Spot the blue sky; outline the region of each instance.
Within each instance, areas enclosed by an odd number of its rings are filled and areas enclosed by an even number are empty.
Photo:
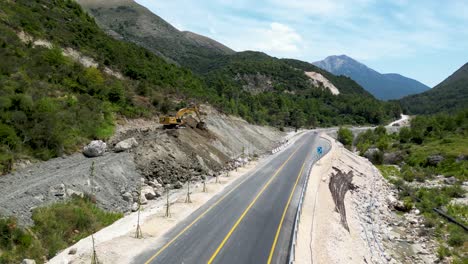
[[[192,31],[212,38],[238,51],[249,50],[263,51],[273,56],[295,58],[311,62],[323,59],[327,56],[345,54],[358,60],[381,73],[399,73],[418,80],[431,87],[436,85],[468,61],[468,0],[331,0],[197,0],[135,0],[179,29]]]

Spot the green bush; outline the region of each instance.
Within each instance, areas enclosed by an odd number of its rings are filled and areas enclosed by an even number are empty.
[[[0,218],[0,253],[0,263],[20,263],[25,258],[36,259],[40,263],[42,263],[42,258],[45,254],[45,250],[37,239],[28,231],[19,227],[15,219],[13,218]]]
[[[105,212],[97,207],[89,198],[84,198],[74,197],[69,201],[62,203],[54,204],[48,207],[40,208],[34,210],[32,218],[35,224],[33,230],[40,238],[43,244],[47,246],[47,256],[52,257],[61,249],[81,239],[102,228],[111,224],[123,216],[121,213],[115,213]]]
[[[353,135],[351,130],[347,128],[341,127],[340,127],[338,131],[338,134],[337,139],[344,145],[348,147],[349,147],[352,145],[354,136]]]
[[[414,206],[414,205],[413,201],[411,197],[407,197],[403,199],[404,209],[405,212],[409,212]]]
[[[441,245],[437,250],[437,254],[439,259],[442,260],[447,257],[451,256],[451,253],[449,249],[448,248]]]
[[[463,230],[458,229],[451,232],[450,233],[447,242],[450,246],[458,247],[463,245],[467,238],[467,236],[465,235]]]

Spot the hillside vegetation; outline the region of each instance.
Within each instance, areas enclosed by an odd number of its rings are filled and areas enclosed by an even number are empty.
[[[15,160],[25,158],[47,159],[73,152],[90,139],[106,139],[113,133],[114,121],[117,115],[129,117],[150,116],[160,112],[167,113],[193,102],[207,102],[227,113],[238,115],[251,122],[280,126],[325,126],[341,124],[378,124],[398,116],[400,111],[396,104],[383,103],[376,100],[350,79],[326,74],[342,92],[338,97],[318,87],[314,87],[299,67],[261,53],[249,52],[220,56],[199,68],[198,76],[189,70],[167,63],[164,59],[141,47],[108,36],[78,4],[70,0],[59,0],[52,2],[44,0],[0,1],[0,58],[3,62],[0,66],[0,170],[4,173],[10,171]],[[71,49],[96,61],[97,67],[86,67],[69,56],[64,56],[64,50]],[[267,89],[257,91],[263,84],[262,80],[256,81],[258,75],[267,79]],[[107,73],[109,69],[121,74],[123,79]],[[20,34],[30,36],[32,40],[19,39]],[[33,44],[36,42],[50,42],[52,46]]]
[[[14,218],[0,218],[0,255],[0,263],[20,263],[24,258],[34,259],[38,263],[42,263],[56,255],[56,253],[70,245],[71,245],[123,217],[123,214],[117,213],[106,212],[98,208],[92,201],[90,197],[81,198],[77,197],[73,197],[70,201],[55,204],[48,207],[44,207],[35,209],[32,217],[35,223],[31,228],[23,228],[19,226]]]
[[[442,82],[432,89],[423,93],[410,96],[401,99],[400,101],[405,111],[414,114],[430,114],[442,112],[453,112],[468,107],[468,63],[467,63]]]
[[[217,93],[210,95],[217,98],[211,102],[222,108],[225,112],[242,116],[251,122],[281,126],[312,126],[319,125],[323,126],[344,123],[378,123],[391,118],[399,111],[397,106],[384,105],[376,101],[355,82],[345,77],[337,77],[308,63],[292,60],[280,60],[258,52],[243,52],[237,53],[211,39],[188,32],[181,32],[158,16],[131,0],[123,0],[108,2],[89,0],[78,0],[95,17],[99,24],[113,36],[125,39],[147,48],[156,54],[174,61],[198,74],[205,79],[208,87],[213,87]],[[345,95],[337,99],[311,85],[309,78],[300,71],[311,67],[333,81]],[[357,99],[355,95],[364,95]]]
[[[209,87],[215,87],[219,96],[229,102],[220,106],[227,112],[240,115],[250,121],[261,123],[267,123],[279,126],[311,127],[336,125],[345,123],[350,124],[363,124],[367,123],[378,124],[399,116],[400,108],[396,103],[384,103],[375,99],[352,80],[346,77],[338,77],[318,69],[313,65],[298,61],[278,59],[259,52],[248,51],[220,57],[205,68],[199,70]],[[315,87],[304,72],[312,69],[323,73],[340,91],[340,95],[332,95],[329,90],[322,87]]]
[[[433,210],[436,207],[467,227],[468,206],[462,202],[453,202],[457,199],[466,199],[466,191],[462,184],[468,180],[468,108],[451,115],[443,114],[428,116],[419,116],[411,120],[411,128],[402,128],[398,134],[387,134],[383,127],[360,134],[356,140],[356,146],[361,153],[365,153],[370,148],[379,148],[374,154],[369,156],[373,163],[377,164],[383,175],[399,189],[399,197],[404,203],[404,207],[399,209],[407,212],[417,208],[424,217],[424,223],[425,234],[437,240],[440,246],[438,253],[440,259],[452,259],[453,263],[466,263],[468,259],[466,244],[468,233],[459,226],[442,217]]]
[[[99,24],[104,30],[121,39],[133,42],[147,49],[171,62],[182,65],[196,71],[200,66],[210,62],[214,58],[219,55],[232,54],[235,52],[220,43],[206,37],[187,31],[180,31],[144,7],[132,0],[105,1],[91,0],[78,0],[79,3],[95,17]]]
[[[0,8],[0,88],[0,170],[5,172],[9,170],[14,159],[31,156],[41,159],[46,159],[74,151],[76,147],[91,138],[108,138],[113,132],[114,113],[131,117],[150,115],[156,109],[169,110],[167,101],[161,96],[179,93],[191,97],[201,97],[208,92],[202,82],[187,70],[168,64],[148,51],[135,45],[115,40],[108,36],[97,27],[93,19],[84,12],[79,5],[72,1],[0,1]],[[100,68],[87,68],[67,57],[63,56],[62,51],[66,47],[70,47],[99,62]],[[21,41],[18,35],[22,30],[36,39],[43,39],[52,42],[54,46],[50,49]],[[124,81],[102,72],[104,65],[120,72],[125,76]]]

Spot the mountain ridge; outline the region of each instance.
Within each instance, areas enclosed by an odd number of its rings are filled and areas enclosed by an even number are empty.
[[[397,73],[385,73],[383,74],[346,55],[332,55],[321,61],[314,62],[313,64],[336,75],[344,75],[350,77],[362,86],[373,95],[382,100],[397,99],[401,98],[407,95],[423,92],[431,88],[416,80],[409,78]]]
[[[454,112],[460,109],[468,107],[468,63],[466,63],[440,83],[430,90],[419,94],[408,96],[401,99],[400,102],[403,108],[410,113],[415,114],[430,114],[442,112]]]
[[[197,69],[199,65],[216,56],[229,54],[233,54],[235,51],[220,43],[210,38],[188,31],[180,31],[169,23],[143,6],[132,0],[115,0],[107,1],[85,0],[76,1],[94,17],[99,26],[113,36],[128,41],[133,42],[149,50],[170,62],[188,67],[193,70]]]

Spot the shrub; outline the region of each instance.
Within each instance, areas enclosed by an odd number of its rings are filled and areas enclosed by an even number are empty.
[[[464,231],[457,229],[455,229],[450,232],[447,242],[450,246],[458,247],[463,245],[463,244],[466,240],[466,235],[464,235]]]
[[[70,201],[62,203],[55,204],[48,207],[40,208],[34,210],[32,218],[35,223],[33,229],[39,236],[44,245],[47,245],[47,255],[50,257],[54,256],[60,249],[64,248],[68,245],[77,241],[106,226],[111,224],[123,216],[121,213],[116,213],[106,212],[100,209],[88,198],[73,197]]]
[[[353,135],[351,130],[347,128],[341,127],[340,127],[338,131],[338,141],[339,141],[344,145],[348,147],[352,145],[354,136]]]
[[[403,199],[404,209],[403,211],[408,212],[414,207],[413,201],[411,197],[406,197]]]
[[[437,250],[437,254],[439,259],[442,260],[447,257],[451,256],[451,253],[449,249],[448,248],[441,245]]]

